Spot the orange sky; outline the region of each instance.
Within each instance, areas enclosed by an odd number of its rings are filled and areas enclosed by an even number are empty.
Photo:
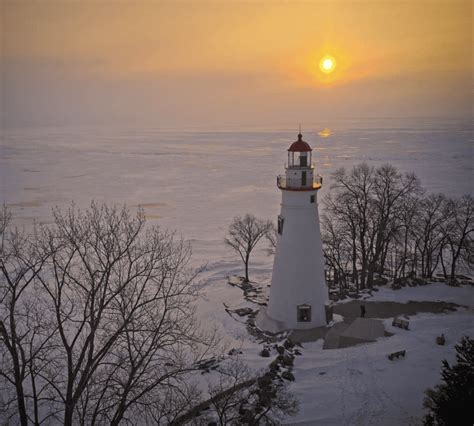
[[[262,124],[313,120],[317,117],[469,115],[472,107],[472,7],[470,2],[452,1],[389,1],[273,2],[127,1],[41,1],[2,2],[2,115],[5,125],[135,122],[159,125]],[[325,54],[331,54],[338,62],[335,71],[327,76],[319,70],[318,63]]]

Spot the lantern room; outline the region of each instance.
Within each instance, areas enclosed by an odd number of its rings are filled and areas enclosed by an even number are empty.
[[[288,150],[288,168],[311,167],[312,164],[311,159],[311,155],[312,150],[308,143],[302,140],[302,135],[300,132],[298,135],[298,140],[292,143]]]

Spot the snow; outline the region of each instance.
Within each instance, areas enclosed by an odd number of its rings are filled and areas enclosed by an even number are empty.
[[[261,308],[256,318],[256,323],[257,327],[263,330],[273,333],[278,333],[282,331],[282,330],[286,330],[284,323],[275,320],[268,316],[266,308]]]
[[[356,338],[367,340],[376,340],[380,337],[384,335],[383,327],[379,321],[367,318],[357,318],[341,333],[341,337]]]
[[[474,308],[474,295],[472,290],[472,286],[447,287],[445,283],[437,282],[427,286],[405,287],[401,290],[392,290],[387,287],[381,287],[378,292],[375,292],[373,297],[368,300],[373,301],[394,301],[404,303],[411,301],[441,301],[455,303],[472,308]]]
[[[291,386],[301,402],[300,413],[287,424],[364,425],[380,425],[419,424],[419,418],[423,414],[422,405],[425,390],[440,382],[439,374],[442,360],[454,361],[454,345],[465,335],[474,336],[474,312],[472,305],[474,298],[474,287],[453,288],[439,282],[428,286],[396,290],[383,289],[371,300],[388,300],[396,302],[415,300],[423,301],[431,294],[430,300],[437,298],[460,304],[470,303],[470,309],[462,308],[455,312],[446,314],[420,314],[410,317],[410,331],[391,326],[392,319],[384,319],[385,329],[395,335],[379,339],[375,342],[338,350],[322,350],[322,342],[305,343],[302,356],[296,360],[294,372],[297,381]],[[387,354],[406,349],[406,357],[391,361],[387,359]],[[443,332],[446,338],[446,346],[436,346],[435,339]]]
[[[0,149],[0,201],[10,206],[19,225],[30,226],[33,221],[50,222],[52,206],[67,207],[72,200],[80,207],[87,207],[91,200],[135,206],[142,205],[150,223],[175,230],[193,246],[193,266],[207,265],[199,278],[202,294],[197,304],[197,312],[202,326],[216,329],[228,348],[242,348],[240,358],[258,372],[272,360],[258,356],[262,346],[256,338],[249,336],[243,319],[226,313],[224,304],[232,309],[257,306],[243,299],[241,290],[228,284],[227,276],[243,274],[241,260],[224,245],[223,240],[228,226],[234,216],[250,213],[264,219],[276,219],[282,195],[276,187],[275,176],[282,173],[288,147],[296,138],[297,129],[276,127],[211,130],[209,129],[29,128],[3,131]],[[416,423],[422,414],[423,390],[437,383],[442,359],[453,360],[454,344],[465,334],[473,335],[474,292],[472,287],[455,288],[438,283],[432,285],[398,290],[382,289],[369,299],[405,302],[412,300],[442,300],[466,305],[470,308],[444,314],[419,314],[410,318],[410,331],[392,328],[390,320],[384,320],[385,328],[395,336],[380,338],[377,342],[339,350],[322,350],[322,341],[304,344],[303,355],[296,357],[294,371],[297,380],[290,386],[302,403],[300,412],[289,424],[355,425]],[[324,185],[317,195],[320,200],[329,192],[331,182],[330,173],[342,166],[347,167],[365,161],[374,166],[389,162],[403,171],[416,172],[427,190],[459,195],[472,192],[472,140],[472,125],[458,120],[393,120],[339,121],[303,126],[303,138],[311,144],[317,173],[324,175]],[[251,257],[250,278],[264,287],[270,284],[273,258],[266,253],[266,242],[262,241]],[[389,362],[387,353],[407,349],[407,357]],[[436,346],[435,337],[443,332],[447,338],[447,346]],[[328,138],[319,137],[318,132],[325,128],[332,130]]]

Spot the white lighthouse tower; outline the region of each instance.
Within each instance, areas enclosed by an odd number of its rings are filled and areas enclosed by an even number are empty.
[[[261,312],[257,321],[261,327],[271,331],[279,331],[287,329],[306,329],[326,325],[327,317],[328,292],[325,280],[324,265],[317,199],[317,193],[322,185],[322,178],[314,173],[314,165],[311,158],[312,149],[302,138],[301,132],[297,140],[288,148],[288,163],[285,169],[285,175],[277,176],[277,186],[282,192],[281,212],[278,218],[278,236],[271,284],[269,305],[266,312]]]

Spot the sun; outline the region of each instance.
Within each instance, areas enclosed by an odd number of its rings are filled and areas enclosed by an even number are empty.
[[[319,64],[321,71],[327,74],[331,73],[335,68],[336,64],[336,62],[334,58],[328,55],[325,55],[321,60]]]

